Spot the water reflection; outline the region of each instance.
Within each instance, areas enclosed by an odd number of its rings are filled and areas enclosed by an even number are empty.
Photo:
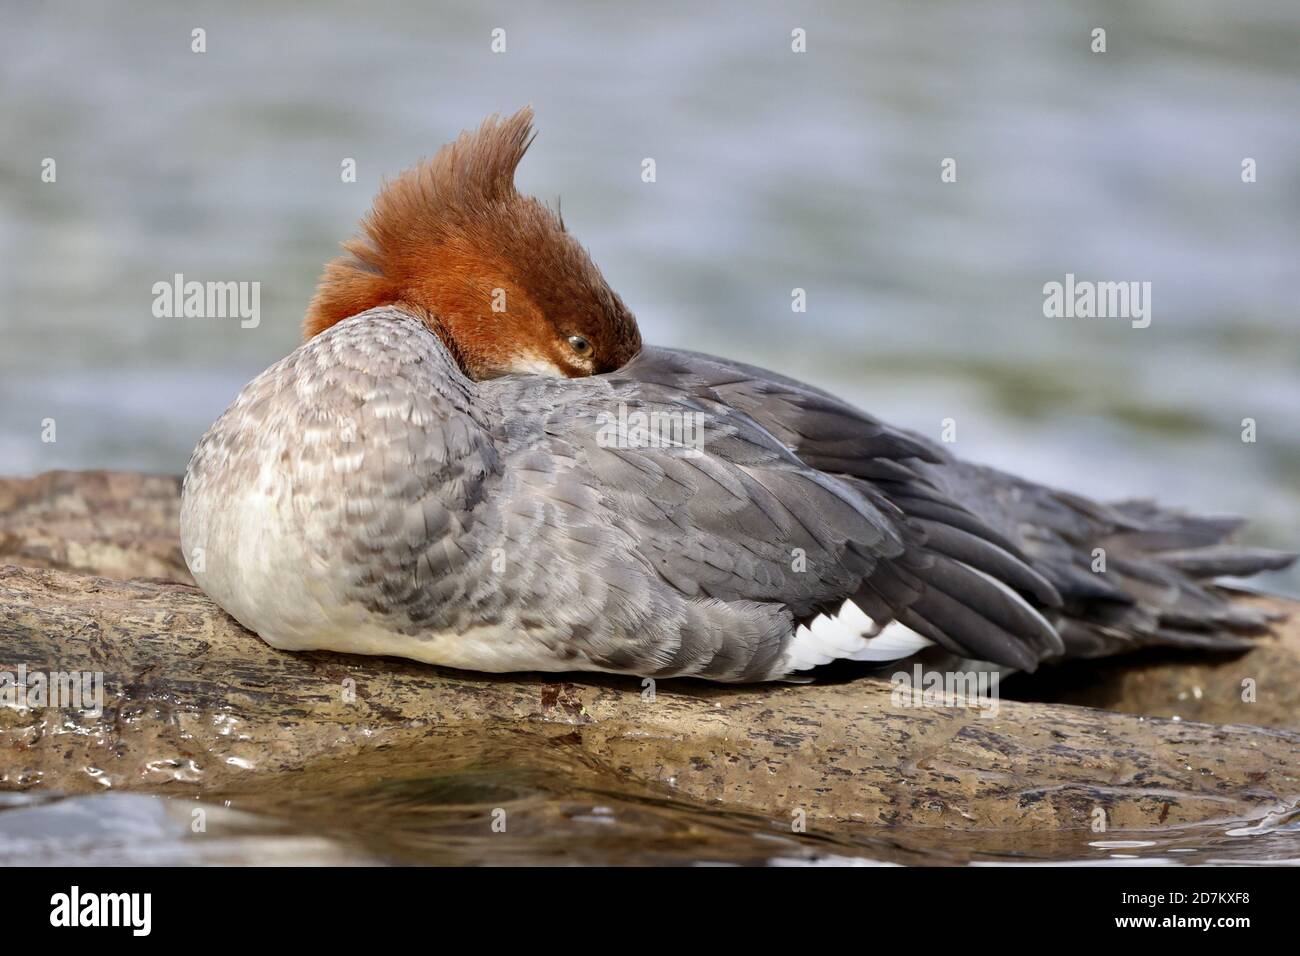
[[[132,794],[10,797],[0,804],[0,865],[182,865],[186,864],[319,865],[711,865],[998,865],[1027,863],[1209,865],[1300,864],[1300,831],[1294,810],[1269,821],[1229,821],[1149,832],[1113,832],[1102,838],[1087,831],[976,832],[844,825],[829,831],[811,820],[808,833],[792,833],[788,823],[696,804],[673,797],[574,787],[570,778],[553,772],[498,766],[383,780],[372,785],[340,788],[335,774],[299,780],[274,792],[202,800]]]

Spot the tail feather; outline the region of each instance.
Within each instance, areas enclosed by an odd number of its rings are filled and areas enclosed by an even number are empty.
[[[1244,524],[1238,517],[1188,515],[1141,499],[1105,504],[1035,484],[980,466],[950,460],[941,464],[916,466],[935,488],[1011,542],[1011,552],[1026,557],[1034,572],[1047,580],[1062,599],[1060,613],[991,562],[975,565],[1024,593],[1054,621],[1066,657],[1096,657],[1153,646],[1225,651],[1240,651],[1269,630],[1277,615],[1238,601],[1234,590],[1216,581],[1225,576],[1238,578],[1289,567],[1298,557],[1293,553],[1234,545],[1229,540]],[[951,519],[951,511],[928,502],[917,516],[903,500],[899,505],[915,519],[937,519],[987,540],[998,540]],[[949,532],[940,530],[931,548],[960,561],[966,558]]]
[[[1222,544],[1193,549],[1164,551],[1159,553],[1159,560],[1164,565],[1196,579],[1202,579],[1223,576],[1246,577],[1266,571],[1282,570],[1291,565],[1298,556],[1294,553],[1258,548],[1248,548]]]

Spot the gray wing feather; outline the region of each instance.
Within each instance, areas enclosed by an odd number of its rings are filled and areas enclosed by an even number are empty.
[[[887,582],[895,592],[885,603],[898,607],[900,619],[944,645],[981,653],[994,662],[1024,667],[1026,657],[1101,655],[1154,643],[1234,650],[1268,628],[1267,616],[1235,603],[1209,580],[1220,575],[1247,575],[1291,565],[1296,555],[1263,549],[1238,548],[1225,543],[1240,520],[1189,516],[1145,502],[1100,503],[952,458],[939,446],[911,434],[892,429],[825,392],[765,370],[691,353],[652,357],[652,365],[671,366],[753,416],[810,465],[867,483],[905,514],[919,534],[920,548],[943,557],[936,566],[912,567],[913,577]],[[1009,626],[1021,610],[985,603],[989,597],[951,579],[951,560],[1009,585],[1051,618],[1059,639]],[[1106,548],[1109,560],[1105,575],[1092,571],[1093,549]],[[951,601],[960,599],[966,609],[953,608]]]
[[[502,407],[529,406],[546,412],[513,430],[502,459],[507,478],[497,495],[499,509],[551,515],[541,543],[558,557],[552,566],[561,590],[579,567],[584,580],[568,592],[586,602],[589,610],[576,636],[602,667],[648,673],[688,673],[733,680],[783,676],[776,666],[797,622],[840,605],[882,561],[903,552],[894,508],[882,509],[853,487],[807,466],[747,414],[667,385],[624,378],[559,381],[509,377],[480,385]],[[602,424],[613,407],[631,414],[701,414],[705,431],[699,448],[602,441]]]

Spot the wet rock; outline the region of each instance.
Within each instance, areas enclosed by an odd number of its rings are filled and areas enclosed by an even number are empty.
[[[0,485],[7,560],[27,563],[0,568],[0,671],[102,673],[103,709],[99,714],[14,700],[0,706],[0,789],[81,792],[121,789],[180,794],[273,793],[288,781],[320,780],[363,766],[371,778],[451,755],[459,761],[506,751],[540,763],[561,752],[583,786],[638,791],[758,814],[786,827],[802,813],[812,828],[870,823],[1002,833],[1154,830],[1292,814],[1300,800],[1300,736],[1285,730],[1146,718],[1065,704],[1000,701],[995,715],[950,697],[940,706],[904,706],[884,679],[866,678],[832,684],[730,688],[676,680],[648,688],[631,678],[470,675],[392,659],[278,652],[242,628],[184,579],[174,541],[176,480],[100,473],[60,474]],[[1201,683],[1202,697],[1239,696],[1237,668],[1282,667],[1283,657],[1298,644],[1294,621],[1278,641],[1234,661],[1172,663]],[[1183,703],[1182,717],[1225,714],[1244,720],[1267,712],[1222,703],[1197,711]],[[1170,694],[1171,684],[1134,679],[1115,697]],[[1261,677],[1260,703],[1288,690]],[[112,580],[105,573],[146,574],[168,580]]]
[[[98,715],[51,707],[0,707],[0,788],[89,792],[112,788],[182,794],[269,790],[332,765],[364,762],[372,774],[395,773],[402,753],[419,753],[428,768],[440,753],[545,754],[558,747],[576,756],[594,790],[605,784],[742,809],[783,820],[802,812],[813,826],[856,822],[990,830],[1086,829],[1103,819],[1108,830],[1129,830],[1258,817],[1294,806],[1300,795],[1300,736],[1282,731],[1147,719],[1072,706],[1002,702],[995,717],[965,706],[895,707],[887,682],[872,678],[834,685],[722,688],[689,682],[663,682],[650,696],[636,679],[504,677],[463,674],[396,660],[277,652],[243,629],[193,587],[171,583],[124,581],[12,565],[0,570],[0,670],[102,672],[104,710]]]
[[[31,478],[0,478],[0,563],[86,572],[115,578],[152,577],[194,583],[182,558],[178,542],[180,477],[106,471],[53,471]]]

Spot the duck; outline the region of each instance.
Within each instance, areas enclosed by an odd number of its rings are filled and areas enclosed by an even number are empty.
[[[515,171],[534,139],[532,111],[493,117],[383,186],[359,231],[327,265],[303,321],[304,342],[249,383],[197,444],[185,473],[180,524],[182,552],[198,585],[240,624],[280,650],[392,656],[475,672],[591,672],[736,683],[809,680],[839,660],[876,668],[916,659],[1031,673],[1043,664],[1155,647],[1238,652],[1269,631],[1275,619],[1218,581],[1288,566],[1295,554],[1232,544],[1240,519],[1189,515],[1142,500],[1103,503],[964,460],[924,436],[889,425],[820,388],[739,361],[643,343],[636,319],[555,210],[515,189]]]

